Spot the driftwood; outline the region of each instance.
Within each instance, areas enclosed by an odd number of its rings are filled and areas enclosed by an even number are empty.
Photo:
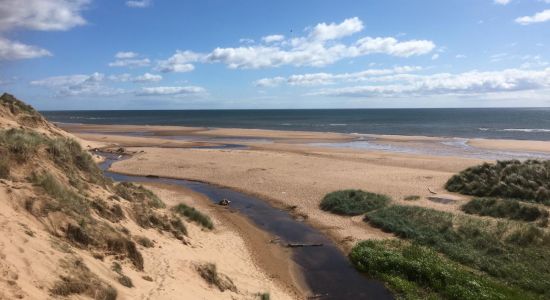
[[[427,186],[427,190],[432,194],[437,194],[437,193],[433,191],[428,187]]]
[[[286,246],[290,248],[307,247],[316,247],[323,246],[323,244],[321,243],[315,244],[311,244],[293,243],[288,243]]]

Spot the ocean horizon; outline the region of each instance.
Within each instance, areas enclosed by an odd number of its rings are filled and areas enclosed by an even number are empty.
[[[41,112],[51,121],[62,123],[125,125],[162,125],[204,127],[259,129],[370,134],[475,138],[533,140],[550,141],[550,108],[409,108],[403,109],[393,108],[381,109],[374,109],[242,109],[220,110],[92,110],[70,111],[45,111]]]

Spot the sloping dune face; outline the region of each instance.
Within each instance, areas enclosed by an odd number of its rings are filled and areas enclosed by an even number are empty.
[[[118,184],[105,177],[95,163],[96,158],[82,148],[80,141],[47,121],[33,108],[8,93],[0,96],[0,273],[0,299],[40,299],[70,297],[101,299],[174,299],[181,298],[210,299],[253,298],[266,292],[283,299],[291,297],[257,269],[250,259],[242,239],[224,229],[202,228],[176,212],[171,207],[181,203],[194,204],[199,203],[195,195],[169,193],[159,188],[155,189],[156,194],[142,186],[130,183]],[[209,266],[213,278],[222,278],[231,283],[230,288],[220,288],[201,275],[202,266]],[[216,267],[215,255],[221,247],[228,249],[226,258],[233,263]],[[214,218],[213,227],[219,222]],[[240,273],[232,274],[237,269]]]

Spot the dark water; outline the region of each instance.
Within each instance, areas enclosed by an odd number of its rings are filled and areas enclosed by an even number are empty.
[[[324,246],[316,247],[292,248],[293,259],[300,267],[307,283],[314,295],[319,295],[318,299],[394,299],[381,282],[371,280],[355,270],[348,260],[328,238],[313,228],[292,218],[288,212],[272,207],[266,202],[259,199],[230,189],[199,182],[185,180],[124,175],[107,171],[114,160],[108,159],[100,165],[106,176],[116,181],[145,182],[155,182],[183,186],[207,196],[215,203],[224,198],[231,199],[231,207],[254,222],[258,227],[276,236],[286,243],[320,243]],[[109,158],[115,157],[105,154]]]
[[[143,111],[46,111],[42,113],[51,121],[70,123],[158,125],[175,125],[213,127],[248,128],[354,133],[442,136],[473,138],[490,138],[550,140],[550,108],[462,108],[460,109],[341,109],[319,110],[199,110]]]

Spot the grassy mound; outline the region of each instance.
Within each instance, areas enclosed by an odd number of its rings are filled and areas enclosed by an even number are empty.
[[[550,234],[544,230],[530,224],[507,221],[499,221],[485,220],[468,216],[454,216],[450,213],[413,206],[391,206],[368,213],[366,219],[373,225],[394,233],[398,236],[430,248],[445,255],[450,259],[479,271],[487,273],[499,281],[516,288],[520,288],[526,292],[534,292],[548,297],[550,293],[550,261],[543,258],[550,256]]]
[[[539,220],[541,224],[547,223],[549,214],[547,210],[539,208],[533,205],[520,203],[519,201],[507,199],[485,198],[475,198],[462,206],[461,208],[465,213],[491,217],[525,221],[530,222]]]
[[[389,196],[372,193],[360,190],[344,190],[328,193],[322,200],[319,207],[323,210],[332,212],[336,214],[345,215],[360,215],[365,213],[385,206],[390,200]]]
[[[210,217],[204,214],[192,207],[186,205],[182,203],[178,204],[175,208],[174,206],[174,211],[179,214],[194,222],[195,222],[205,228],[210,229],[210,230],[214,228],[213,222],[211,221]]]
[[[522,162],[515,160],[508,161],[500,161],[495,164],[484,163],[482,165],[471,167],[450,178],[446,184],[446,189],[452,192],[458,192],[463,194],[484,197],[493,197],[514,198],[546,204],[550,206],[550,161],[529,160]]]
[[[371,240],[361,242],[353,248],[349,256],[353,264],[361,271],[365,272],[370,276],[386,282],[397,298],[412,299],[526,299],[520,291],[511,289],[479,274],[472,272],[466,268],[439,255],[434,251],[422,246],[410,244],[406,242],[394,240],[378,241]]]

